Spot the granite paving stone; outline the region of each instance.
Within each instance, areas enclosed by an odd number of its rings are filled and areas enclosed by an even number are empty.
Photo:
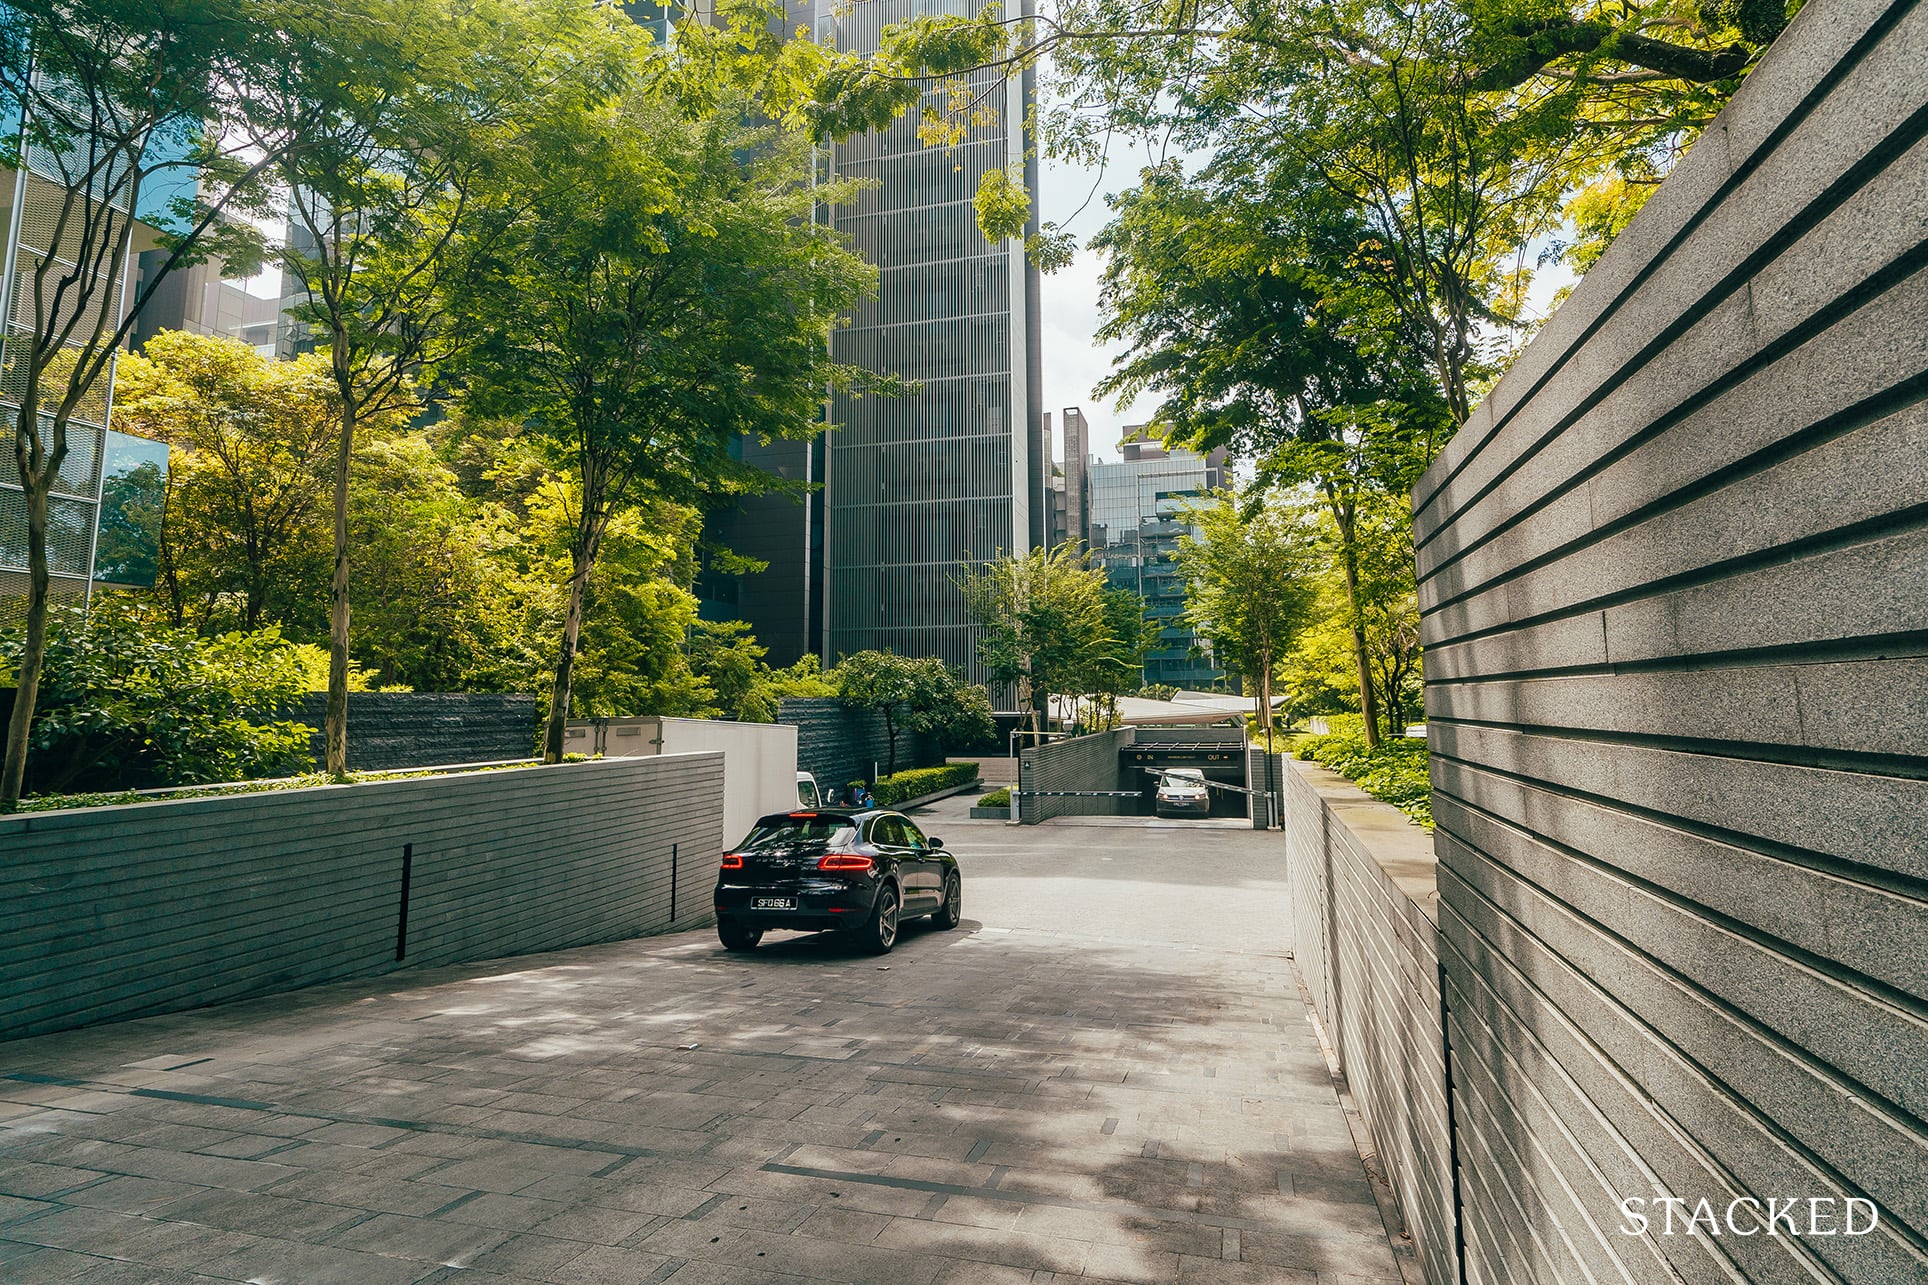
[[[961,798],[938,804],[925,819],[958,855],[965,874],[965,923],[949,933],[910,923],[894,955],[880,961],[830,937],[773,933],[749,956],[724,953],[709,928],[484,964],[437,968],[0,1045],[0,1280],[410,1285],[602,1285],[870,1285],[1146,1285],[1371,1285],[1398,1281],[1397,1263],[1292,973],[1281,839],[1227,826],[1049,824],[1022,830],[964,819]]]

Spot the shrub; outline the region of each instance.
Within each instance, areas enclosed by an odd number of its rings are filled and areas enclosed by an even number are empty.
[[[1004,808],[1010,805],[1010,792],[1008,787],[1001,787],[979,798],[977,806],[987,808]]]
[[[979,772],[978,763],[957,763],[931,768],[911,769],[884,777],[873,783],[870,788],[879,806],[892,806],[906,800],[955,786],[967,785],[977,780]]]
[[[117,791],[291,775],[311,768],[308,727],[279,717],[299,699],[304,685],[299,661],[275,628],[204,639],[191,630],[149,623],[102,603],[89,615],[65,612],[50,636],[32,730],[27,784],[34,793],[78,790]],[[22,642],[17,633],[0,641],[0,656],[10,668],[18,663]]]
[[[1295,758],[1314,761],[1349,778],[1365,792],[1404,811],[1415,820],[1431,829],[1430,792],[1427,745],[1424,741],[1401,737],[1384,739],[1376,749],[1367,747],[1358,715],[1350,715],[1350,723],[1327,735],[1307,738],[1295,746]]]

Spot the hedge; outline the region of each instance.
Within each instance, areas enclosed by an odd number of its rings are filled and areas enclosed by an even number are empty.
[[[977,806],[988,808],[1008,807],[1010,803],[1010,791],[1008,787],[1001,787],[979,798]]]
[[[1353,724],[1327,735],[1310,737],[1294,747],[1295,758],[1316,762],[1349,778],[1369,795],[1396,806],[1427,828],[1432,828],[1427,743],[1421,739],[1401,737],[1383,739],[1377,748],[1367,748],[1362,730],[1355,717]]]
[[[889,806],[952,787],[974,783],[979,777],[979,763],[967,762],[928,768],[910,769],[880,779],[869,786],[878,806]]]

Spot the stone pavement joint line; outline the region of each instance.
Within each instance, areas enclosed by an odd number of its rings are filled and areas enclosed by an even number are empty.
[[[833,939],[775,934],[749,956],[727,955],[707,930],[475,965],[425,970],[0,1045],[0,1280],[98,1285],[528,1285],[808,1285],[1064,1285],[1400,1285],[1400,1264],[1293,974],[1279,837],[1227,828],[972,825],[961,798],[923,818],[961,856],[966,923],[951,933],[908,924],[889,968]]]

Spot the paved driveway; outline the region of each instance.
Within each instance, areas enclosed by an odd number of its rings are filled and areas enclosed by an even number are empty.
[[[894,954],[880,961],[819,937],[773,938],[751,956],[729,956],[703,931],[389,978],[0,1046],[0,1275],[7,1282],[605,1282],[741,1283],[1130,1281],[1354,1285],[1398,1281],[1396,1262],[1289,968],[1278,838],[1218,825],[969,824],[952,804],[925,819],[960,855],[966,874],[965,924],[949,934],[911,926]]]

